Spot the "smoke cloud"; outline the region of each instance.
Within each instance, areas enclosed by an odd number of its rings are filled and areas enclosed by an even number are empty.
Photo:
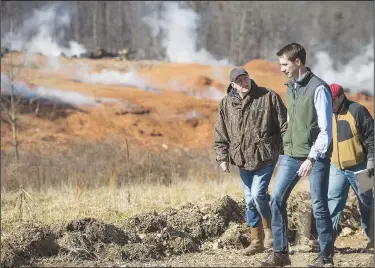
[[[147,91],[159,92],[161,90],[152,87],[152,83],[148,81],[142,77],[134,70],[124,73],[112,70],[104,70],[99,73],[94,72],[90,72],[89,70],[84,68],[80,68],[77,72],[74,79],[76,79],[82,82],[92,84],[119,85],[133,87],[141,89]],[[183,81],[178,79],[171,79],[162,87],[166,88],[170,88],[175,91],[182,92],[186,94],[200,99],[200,98],[216,100],[221,100],[225,95],[224,93],[212,86],[207,87],[205,91],[200,92],[196,92],[193,88],[188,88],[184,85]]]
[[[31,53],[40,53],[49,56],[59,56],[63,53],[68,56],[78,55],[86,52],[86,48],[83,45],[71,40],[68,47],[64,47],[59,44],[59,41],[65,40],[65,31],[71,27],[71,15],[69,10],[62,5],[58,4],[52,4],[41,8],[40,10],[35,9],[30,17],[24,21],[19,29],[16,29],[7,33],[2,36],[2,45],[16,51],[25,51]]]
[[[146,90],[151,90],[146,80],[137,74],[135,70],[128,71],[130,72],[122,73],[117,71],[109,70],[103,70],[99,73],[94,72],[90,72],[87,70],[80,69],[77,73],[76,77],[79,81],[92,84],[104,84],[108,85],[110,84],[117,85],[121,85],[134,87]]]
[[[165,47],[168,61],[179,63],[193,63],[225,65],[230,65],[227,59],[216,60],[207,50],[203,48],[197,51],[196,46],[198,37],[197,30],[199,19],[198,21],[198,16],[193,10],[180,7],[177,2],[163,2],[164,9],[162,18],[158,19],[155,13],[143,18],[144,22],[151,27],[153,36],[156,37],[161,30],[165,36],[163,40],[163,46]]]
[[[353,92],[365,91],[373,95],[374,83],[374,62],[373,41],[365,47],[364,46],[363,52],[352,59],[345,65],[341,65],[336,69],[333,68],[333,62],[328,53],[323,51],[316,54],[317,63],[315,65],[313,69],[314,73],[315,73],[329,84],[336,83]]]
[[[77,107],[82,106],[91,105],[95,105],[99,102],[113,103],[117,101],[116,99],[108,98],[97,98],[84,95],[76,92],[70,91],[64,91],[56,89],[41,87],[37,87],[32,89],[24,83],[20,82],[14,82],[14,93],[15,95],[24,97],[28,99],[35,99],[44,98],[55,102],[62,103],[66,103]],[[5,74],[1,73],[1,94],[5,95],[9,95],[11,90],[9,78]]]

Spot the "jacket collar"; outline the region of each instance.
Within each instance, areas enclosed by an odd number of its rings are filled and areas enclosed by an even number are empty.
[[[349,101],[346,96],[345,96],[338,110],[339,111],[335,113],[337,114],[341,114],[346,112],[349,108]]]
[[[227,94],[231,97],[233,97],[241,99],[241,98],[235,89],[234,89],[230,83],[227,89]],[[254,90],[256,92],[258,88],[258,86],[254,80],[252,78],[251,80],[251,91],[246,94],[244,99],[250,95],[254,94]]]

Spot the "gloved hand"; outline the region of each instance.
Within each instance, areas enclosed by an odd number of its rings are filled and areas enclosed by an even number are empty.
[[[226,172],[230,173],[229,164],[228,162],[224,161],[220,163],[220,166],[224,172]]]
[[[373,158],[369,158],[367,162],[367,173],[369,177],[375,176],[374,175],[374,160]]]

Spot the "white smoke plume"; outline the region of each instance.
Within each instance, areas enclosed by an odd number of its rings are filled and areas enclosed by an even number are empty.
[[[155,37],[161,29],[165,35],[163,42],[163,46],[165,47],[168,60],[172,62],[181,63],[195,63],[219,65],[230,65],[227,59],[217,60],[207,51],[203,48],[199,50],[196,49],[198,16],[193,10],[180,7],[177,2],[164,2],[164,14],[161,19],[157,19],[156,14],[151,14],[143,18],[144,22],[151,27],[153,36]]]
[[[198,97],[203,98],[219,101],[226,95],[225,93],[212,86],[209,86],[208,89],[198,96]]]
[[[72,79],[91,84],[119,85],[135,87],[148,91],[159,91],[152,87],[152,83],[143,78],[134,70],[124,73],[113,70],[104,70],[100,72],[93,72],[90,67],[84,64],[77,66],[73,64],[67,64],[60,60],[59,56],[63,53],[68,56],[77,55],[86,52],[85,47],[74,41],[70,41],[69,47],[64,47],[60,45],[60,40],[64,40],[65,34],[71,26],[71,20],[72,10],[59,4],[50,4],[38,10],[34,10],[30,17],[22,23],[20,28],[13,32],[6,33],[2,39],[3,44],[13,50],[22,50],[30,53],[28,56],[32,61],[33,57],[32,53],[40,53],[48,56],[46,70],[56,72],[65,73]],[[197,63],[219,65],[228,64],[227,59],[219,60],[215,59],[211,54],[204,49],[197,50],[196,45],[198,36],[197,29],[199,21],[198,16],[193,10],[180,7],[177,2],[164,2],[164,15],[161,20],[157,20],[152,14],[144,20],[155,30],[154,35],[161,29],[165,34],[165,39],[163,43],[166,48],[168,59],[169,61],[182,63]],[[211,87],[207,89],[207,93],[196,94],[192,93],[185,89],[180,89],[197,98],[219,99],[221,95],[219,91]],[[41,88],[37,92],[44,94]],[[169,84],[164,86],[171,88]]]
[[[68,56],[78,55],[86,52],[86,48],[82,45],[74,41],[69,41],[69,47],[63,47],[59,44],[59,40],[63,40],[67,29],[71,28],[71,15],[69,10],[65,8],[60,8],[60,4],[50,4],[38,10],[36,8],[30,17],[23,22],[20,28],[12,30],[1,37],[2,45],[16,51],[25,51],[31,53],[40,53],[49,56],[59,56],[63,53]]]
[[[328,53],[323,51],[317,53],[316,56],[317,62],[313,68],[315,73],[329,84],[336,83],[353,92],[365,91],[372,95],[373,95],[374,85],[374,60],[373,41],[365,47],[364,46],[363,52],[352,59],[345,65],[341,65],[336,69],[333,68],[333,62]]]
[[[77,70],[72,78],[79,81],[90,84],[118,85],[133,87],[147,91],[159,92],[161,90],[152,87],[152,83],[140,75],[134,70],[124,73],[112,70],[103,70],[99,73],[91,71],[83,66]],[[220,100],[224,97],[224,93],[212,86],[207,87],[205,91],[200,92],[196,92],[193,88],[187,88],[184,84],[183,78],[176,77],[168,80],[166,84],[161,87],[165,89],[168,88],[173,90],[187,94],[196,98],[200,98],[216,100]]]
[[[146,90],[149,88],[147,81],[145,79],[138,75],[136,71],[132,70],[128,72],[124,73],[112,70],[103,70],[99,73],[93,72],[89,72],[88,70],[84,70],[80,69],[77,73],[76,77],[79,81],[92,84],[121,85],[134,87]]]
[[[113,103],[117,101],[116,99],[108,98],[97,98],[89,96],[84,95],[76,92],[70,91],[64,91],[56,89],[41,87],[37,87],[32,90],[29,86],[22,82],[14,82],[14,93],[15,95],[24,97],[28,99],[35,99],[44,98],[56,102],[69,104],[77,107],[82,106],[91,105],[95,105],[99,102]],[[10,95],[10,83],[9,78],[5,74],[1,73],[1,94],[6,95]]]

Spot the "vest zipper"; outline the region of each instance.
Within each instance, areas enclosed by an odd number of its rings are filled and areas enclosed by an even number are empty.
[[[292,110],[293,116],[293,120],[290,121],[292,121],[291,128],[292,130],[292,126],[293,128],[296,112],[294,111],[296,111],[295,107],[296,99],[296,85],[294,85],[294,89],[292,90],[293,96],[293,112]],[[293,158],[293,137],[291,137],[291,155]]]

